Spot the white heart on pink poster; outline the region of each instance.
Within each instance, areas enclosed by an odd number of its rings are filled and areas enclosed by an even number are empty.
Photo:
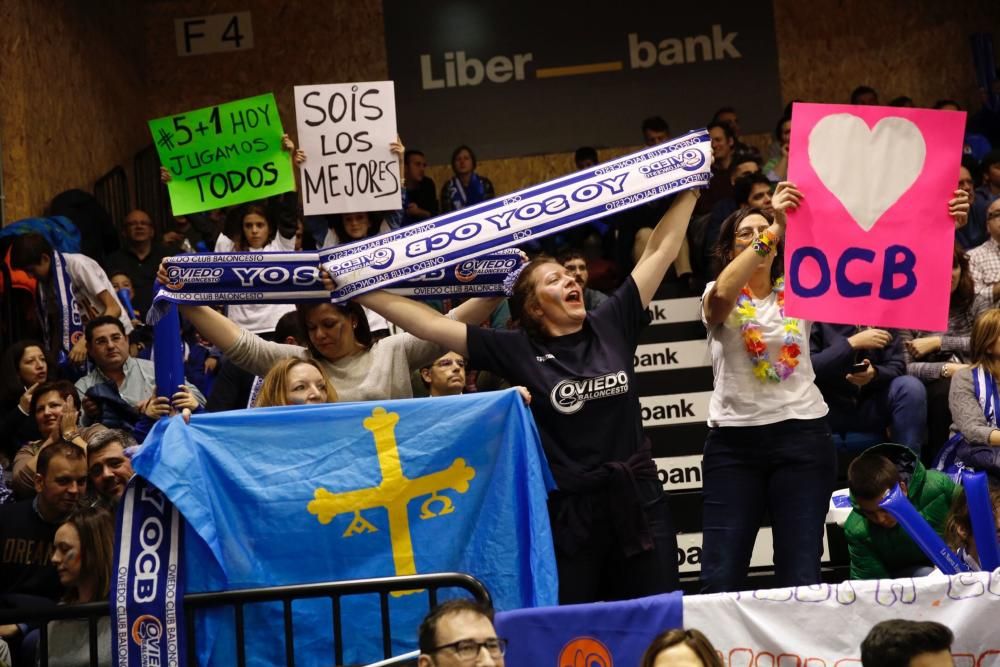
[[[902,117],[884,117],[871,130],[863,119],[850,113],[830,114],[816,123],[809,135],[808,150],[810,163],[821,181],[843,205],[858,225],[868,232],[889,208],[910,188],[922,172],[926,155],[926,146],[922,133],[914,123]]]

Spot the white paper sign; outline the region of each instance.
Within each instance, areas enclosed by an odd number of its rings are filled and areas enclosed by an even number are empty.
[[[702,630],[720,653],[725,667],[861,667],[859,646],[871,627],[881,621],[897,618],[937,621],[950,627],[955,635],[952,651],[956,667],[984,667],[1000,665],[1000,637],[996,630],[1000,604],[1000,574],[1000,570],[992,574],[983,572],[958,575],[889,580],[857,581],[778,589],[684,597],[684,625]]]
[[[297,129],[299,146],[308,156],[301,168],[301,194],[306,215],[355,212],[396,210],[402,207],[401,176],[397,157],[391,153],[389,146],[397,137],[394,89],[393,81],[299,86],[294,88]]]

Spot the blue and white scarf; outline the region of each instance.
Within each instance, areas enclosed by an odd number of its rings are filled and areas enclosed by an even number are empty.
[[[460,178],[456,176],[449,180],[447,188],[447,196],[451,203],[453,210],[459,210],[479,203],[485,201],[485,189],[481,178],[474,172],[471,173],[469,183],[467,187],[463,187]]]
[[[500,249],[511,248],[689,188],[707,187],[710,177],[710,140],[703,129],[603,164],[399,230],[325,250],[324,268],[334,276],[338,285],[332,296],[333,302],[340,302],[366,292],[387,287],[403,278],[412,279]]]
[[[338,304],[368,291],[388,288],[411,297],[486,296],[501,294],[503,277],[517,265],[505,268],[510,259],[496,253],[695,186],[706,188],[710,179],[710,142],[706,130],[698,130],[616,160],[417,224],[315,253],[234,253],[214,255],[182,255],[167,259],[169,283],[154,299],[183,303],[285,303],[329,300]],[[324,291],[317,275],[316,256],[320,264],[335,278],[338,288],[331,294]]]
[[[972,372],[972,380],[974,393],[979,403],[988,424],[995,429],[999,426],[997,420],[1000,413],[1000,392],[998,392],[997,382],[989,371],[981,367],[973,367]]]
[[[116,667],[144,667],[148,665],[183,665],[186,657],[184,638],[183,597],[184,589],[181,563],[183,525],[181,515],[165,495],[149,482],[138,476],[133,476],[118,508],[112,592],[110,601],[113,624],[113,654]]]
[[[325,290],[319,275],[319,268],[329,250],[315,252],[267,252],[186,254],[165,258],[164,263],[168,278],[167,285],[158,287],[147,319],[150,324],[158,323],[170,303],[209,305],[239,303],[284,304],[291,303],[330,302],[330,292]],[[520,253],[513,249],[505,249],[407,280],[398,281],[389,291],[400,295],[418,299],[438,299],[444,297],[462,297],[498,296],[505,294],[504,279],[521,264]]]
[[[43,326],[43,336],[47,349],[52,349],[52,341],[58,341],[60,351],[60,362],[65,361],[64,355],[68,354],[78,340],[84,336],[84,326],[81,307],[74,294],[72,282],[62,253],[53,250],[51,254],[50,281],[56,303],[49,303],[41,284],[36,291],[36,303],[43,322],[49,323],[50,308],[55,308],[58,312],[59,331],[50,331],[48,326]]]

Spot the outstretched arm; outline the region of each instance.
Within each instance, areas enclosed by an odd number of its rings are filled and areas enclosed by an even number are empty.
[[[631,274],[638,288],[641,301],[644,308],[651,301],[667,270],[676,257],[685,238],[686,230],[700,192],[692,189],[680,193],[657,224],[649,238],[644,251]]]
[[[239,326],[211,307],[204,306],[178,305],[179,312],[191,323],[204,338],[224,352],[233,346],[240,336],[241,330]]]
[[[178,310],[198,331],[205,338],[211,343],[225,352],[238,340],[241,330],[239,326],[217,311],[207,306],[198,306],[178,304]],[[157,279],[162,286],[169,283],[165,266],[165,262],[161,262],[157,272]]]
[[[477,322],[486,317],[475,317],[485,308],[485,304],[472,304],[477,301],[484,302],[493,301],[485,299],[474,299],[455,309],[456,317],[462,319],[452,319],[419,302],[383,291],[378,290],[356,297],[355,301],[372,310],[416,337],[432,342],[463,355],[468,355],[466,322]]]
[[[479,297],[469,299],[460,305],[450,311],[451,318],[463,323],[468,324],[478,325],[489,319],[494,310],[503,302],[504,297]]]
[[[726,319],[734,308],[741,291],[754,273],[761,260],[760,256],[748,248],[730,261],[720,274],[713,288],[704,298],[703,309],[709,327],[718,325]],[[786,210],[793,209],[799,205],[802,195],[793,184],[786,182],[778,183],[772,203],[774,210],[774,221],[767,230],[772,236],[780,241],[784,236],[786,224]]]

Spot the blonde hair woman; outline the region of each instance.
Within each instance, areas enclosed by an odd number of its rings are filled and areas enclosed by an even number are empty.
[[[326,403],[336,402],[338,399],[336,391],[321,365],[313,359],[292,358],[282,360],[276,363],[264,378],[254,407],[264,407]]]

